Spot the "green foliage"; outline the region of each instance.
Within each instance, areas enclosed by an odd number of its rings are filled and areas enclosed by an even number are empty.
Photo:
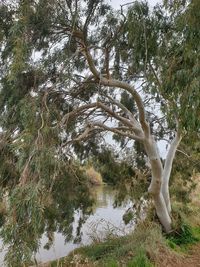
[[[174,35],[170,38],[167,55],[165,56],[166,63],[162,73],[164,84],[164,91],[171,99],[180,98],[179,103],[172,108],[177,110],[180,118],[181,126],[188,131],[199,129],[198,110],[199,103],[197,99],[199,94],[199,81],[198,77],[199,69],[198,64],[200,52],[199,47],[194,38],[198,38],[200,32],[197,26],[199,19],[199,15],[197,11],[199,7],[199,1],[192,1],[185,10],[180,6],[178,10],[173,15],[174,23],[173,28],[175,26],[176,37],[174,39]]]
[[[133,113],[134,112],[136,112],[135,102],[133,100],[125,90],[123,93],[122,91],[121,98],[121,103],[129,110]]]
[[[184,224],[180,225],[180,228],[176,230],[176,232],[168,237],[171,242],[171,248],[173,243],[177,244],[175,245],[180,245],[191,244],[196,242],[200,240],[199,239],[195,237],[193,231],[192,232],[192,227],[190,225],[182,223]]]
[[[125,224],[127,224],[135,218],[133,211],[127,211],[123,216],[123,220]]]
[[[173,217],[174,215],[173,226],[174,230],[169,234],[166,236],[168,241],[169,246],[173,248],[176,248],[176,246],[180,246],[189,245],[195,243],[200,240],[200,237],[198,233],[199,229],[199,227],[196,228],[192,226],[190,222],[189,223],[189,218],[192,217],[193,212],[190,208],[178,205],[173,207]]]
[[[115,206],[122,205],[126,201],[132,199],[136,203],[133,208],[133,210],[128,210],[124,215],[124,220],[127,224],[131,221],[135,221],[140,220],[140,217],[143,211],[141,210],[144,208],[143,203],[147,196],[146,194],[149,183],[147,178],[149,174],[140,165],[141,171],[134,167],[132,162],[129,162],[128,158],[129,157],[125,155],[123,159],[120,159],[116,153],[112,150],[109,150],[103,147],[102,147],[100,152],[90,160],[94,166],[97,171],[101,174],[104,182],[108,184],[113,185],[116,190],[116,195],[114,204]]]
[[[49,192],[44,195],[44,190],[47,183],[44,178],[39,181],[31,181],[23,185],[16,186],[8,199],[9,206],[6,209],[6,217],[4,225],[1,231],[1,236],[3,237],[4,243],[9,249],[5,259],[9,265],[18,266],[23,262],[30,262],[33,252],[37,252],[41,237],[44,232],[46,232],[50,239],[46,246],[51,246],[52,236],[55,231],[61,232],[66,238],[68,240],[72,239],[72,226],[74,219],[74,211],[80,208],[82,209],[84,215],[80,218],[77,230],[77,236],[79,238],[81,226],[87,216],[90,212],[87,207],[92,205],[92,199],[88,197],[88,191],[87,184],[83,185],[75,180],[69,169],[67,176],[65,171],[63,176],[61,176],[57,182],[51,181],[48,186]],[[75,170],[75,166],[71,166],[78,177],[84,182],[84,177],[81,179],[81,172]],[[65,188],[65,194],[60,194],[63,188]]]
[[[32,256],[32,253],[37,251],[39,243],[39,239],[42,233],[42,224],[44,208],[44,204],[42,200],[43,196],[42,195],[42,191],[39,185],[31,184],[24,186],[20,187],[16,187],[9,198],[9,204],[7,212],[7,216],[4,227],[1,230],[1,235],[4,241],[4,244],[9,246],[9,249],[5,259],[9,264],[13,264],[13,256],[15,261],[13,266],[19,266],[23,262],[29,262]]]
[[[149,8],[147,2],[140,2],[136,1],[129,10],[128,15],[128,21],[127,25],[128,39],[129,48],[131,51],[131,67],[133,68],[133,72],[140,71],[146,69],[148,63],[152,57],[156,55],[157,51],[157,43],[158,33],[159,32],[155,31],[156,25],[150,16],[149,12]]]
[[[174,161],[172,173],[171,178],[170,187],[171,193],[173,197],[176,201],[184,203],[186,206],[191,202],[192,198],[192,194],[194,191],[197,185],[197,183],[195,179],[196,174],[198,175],[200,168],[199,159],[200,161],[199,141],[199,137],[194,132],[191,137],[193,141],[193,144],[190,144],[190,140],[186,139],[185,137],[180,145],[180,151],[177,151],[176,157]]]
[[[101,152],[94,158],[94,163],[97,169],[101,174],[103,178],[104,182],[105,182],[109,184],[115,185],[121,182],[121,179],[125,179],[129,178],[134,177],[135,173],[134,169],[132,167],[127,161],[118,159],[116,154],[111,151],[111,150],[104,148],[103,148]]]

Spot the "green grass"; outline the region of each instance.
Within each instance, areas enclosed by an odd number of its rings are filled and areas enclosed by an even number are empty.
[[[150,261],[146,255],[145,251],[143,249],[139,249],[136,253],[134,257],[130,260],[127,262],[126,266],[129,267],[152,267],[154,266]],[[111,267],[117,267],[121,266],[120,262],[113,258],[109,258],[105,260],[98,266]]]
[[[200,226],[193,227],[188,224],[179,224],[179,232],[175,232],[172,234],[165,236],[163,234],[159,224],[146,221],[139,224],[132,234],[122,237],[109,237],[103,242],[98,242],[77,249],[67,257],[60,260],[60,265],[56,262],[52,263],[51,267],[66,266],[73,266],[69,264],[72,261],[76,263],[75,255],[81,256],[77,259],[83,263],[85,260],[91,264],[95,262],[95,266],[102,267],[117,267],[121,266],[132,267],[153,267],[160,253],[159,247],[161,251],[165,250],[165,255],[171,255],[173,249],[175,252],[174,257],[176,257],[177,253],[187,253],[192,244],[200,240]]]
[[[84,255],[92,260],[98,260],[100,259],[112,255],[110,256],[117,254],[118,249],[120,249],[121,245],[121,244],[125,244],[129,239],[128,235],[127,237],[114,238],[106,240],[105,242],[97,243],[91,244],[93,245],[83,247],[79,249],[78,250],[79,253]]]
[[[135,257],[130,261],[128,262],[127,267],[152,267],[154,266],[147,257],[145,251],[143,250],[139,250]]]
[[[177,245],[181,246],[182,245],[192,244],[200,240],[196,237],[192,228],[190,225],[184,223],[184,224],[181,225],[179,230],[175,232],[167,238]]]
[[[192,226],[187,224],[183,224],[179,230],[179,231],[166,237],[166,243],[171,249],[181,253],[188,253],[192,245],[200,241],[200,227],[198,226],[192,227]]]
[[[127,267],[151,267],[155,265],[148,258],[146,253],[148,250],[148,254],[152,255],[152,258],[156,258],[156,254],[159,253],[159,246],[163,247],[167,250],[171,249],[181,253],[186,252],[189,246],[200,240],[200,227],[193,227],[187,224],[182,224],[178,232],[164,237],[160,227],[157,223],[144,222],[139,225],[136,229],[133,234],[128,235],[124,237],[112,238],[105,240],[105,242],[93,244],[89,246],[78,249],[78,253],[91,260],[92,261],[98,261],[99,266],[113,267],[123,265],[120,263],[125,263]]]
[[[130,267],[139,266],[147,267],[154,266],[150,262],[145,253],[146,250],[151,251],[155,253],[158,248],[157,246],[158,242],[162,243],[164,244],[161,230],[160,226],[154,223],[149,223],[145,222],[140,224],[132,234],[122,237],[108,238],[105,242],[99,243],[95,243],[89,246],[87,246],[77,249],[77,253],[79,253],[85,257],[92,261],[98,261],[99,266],[107,266],[105,267],[120,266],[122,262],[126,264]]]
[[[64,266],[62,267],[66,266],[64,265],[67,261],[66,262],[65,258],[61,258],[63,259],[56,260],[50,263],[50,267],[59,267]]]
[[[200,241],[200,227],[197,225],[198,223],[193,224],[194,218],[198,221],[200,209],[193,205],[183,205],[183,203],[180,203],[176,202],[174,203],[173,204],[172,210],[173,222],[173,229],[174,229],[172,233],[166,235],[165,238],[166,243],[169,247],[177,252],[183,252],[185,253],[190,249],[191,245],[195,244],[196,242]]]
[[[108,258],[104,263],[104,267],[118,267],[119,265],[116,259],[110,258]]]

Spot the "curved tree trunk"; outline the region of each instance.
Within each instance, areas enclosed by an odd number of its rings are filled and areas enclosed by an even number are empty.
[[[128,83],[119,80],[113,79],[108,74],[108,77],[102,75],[96,67],[95,63],[89,49],[83,39],[75,35],[83,46],[82,53],[86,60],[89,68],[96,82],[100,85],[113,88],[114,87],[123,89],[131,95],[135,102],[138,110],[138,121],[136,120],[135,115],[130,113],[130,112],[126,107],[112,99],[110,100],[113,102],[125,112],[127,116],[123,117],[118,114],[104,104],[98,101],[89,105],[95,108],[100,108],[114,118],[124,125],[127,130],[125,133],[117,128],[111,127],[103,123],[99,123],[94,122],[90,125],[90,129],[97,129],[95,127],[116,133],[122,136],[127,136],[134,140],[137,140],[143,143],[147,154],[150,160],[152,177],[151,183],[148,190],[154,200],[157,215],[166,232],[171,232],[171,223],[170,212],[171,208],[170,204],[168,187],[172,164],[176,149],[179,142],[173,142],[170,154],[167,159],[165,168],[163,168],[158,151],[156,142],[151,134],[150,126],[146,118],[146,114],[143,101],[141,96],[133,86]],[[83,109],[88,108],[88,105],[81,107]],[[86,131],[83,135],[88,134],[87,128]]]
[[[154,200],[154,203],[157,215],[162,225],[167,233],[171,231],[171,220],[165,201],[165,197],[164,199],[162,191],[163,177],[163,168],[158,151],[157,146],[152,136],[151,136],[146,140],[144,142],[145,149],[150,160],[151,169],[152,177],[151,183],[148,190],[149,192],[152,196]]]

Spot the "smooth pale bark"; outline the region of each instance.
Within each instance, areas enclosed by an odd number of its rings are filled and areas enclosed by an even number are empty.
[[[157,215],[160,221],[164,228],[167,233],[171,231],[171,219],[167,209],[166,203],[161,190],[163,181],[163,168],[158,151],[156,143],[151,135],[148,139],[145,139],[144,143],[145,149],[149,158],[151,167],[151,171],[152,175],[151,183],[148,190],[149,192],[152,196],[154,200],[154,203]]]
[[[171,173],[172,167],[173,162],[177,148],[181,140],[181,135],[177,133],[172,142],[169,149],[165,162],[163,174],[162,191],[162,192],[169,214],[171,213],[171,204],[169,192],[169,181]]]
[[[166,233],[170,233],[172,230],[171,222],[172,224],[172,222],[166,206],[164,198],[162,194],[162,192],[159,193],[161,194],[153,194],[154,203],[156,211],[156,213],[160,221],[160,222],[164,228],[164,229]]]

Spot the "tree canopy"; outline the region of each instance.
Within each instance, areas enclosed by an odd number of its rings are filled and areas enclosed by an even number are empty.
[[[200,75],[199,12],[200,4],[198,0],[184,1],[164,1],[163,5],[157,5],[152,11],[146,2],[135,1],[127,5],[122,5],[120,10],[115,10],[102,0],[40,0],[36,1],[24,0],[14,1],[3,1],[0,7],[0,57],[1,70],[0,113],[1,118],[0,163],[1,199],[5,206],[3,214],[1,236],[8,247],[7,262],[16,266],[30,260],[32,253],[37,251],[42,232],[62,231],[70,239],[75,210],[81,209],[85,215],[91,213],[88,209],[92,202],[89,196],[87,182],[79,163],[89,156],[100,155],[108,142],[111,133],[114,140],[121,143],[122,149],[129,142],[134,153],[132,162],[134,169],[139,162],[146,169],[149,161],[152,177],[149,191],[153,197],[158,217],[166,231],[171,231],[171,206],[169,196],[169,179],[176,150],[182,138],[186,138],[188,147],[199,138],[200,114]],[[160,158],[157,142],[164,139],[170,144],[164,165]],[[80,218],[80,226],[86,217]],[[65,195],[59,194],[64,189]],[[59,217],[55,223],[54,216]]]

